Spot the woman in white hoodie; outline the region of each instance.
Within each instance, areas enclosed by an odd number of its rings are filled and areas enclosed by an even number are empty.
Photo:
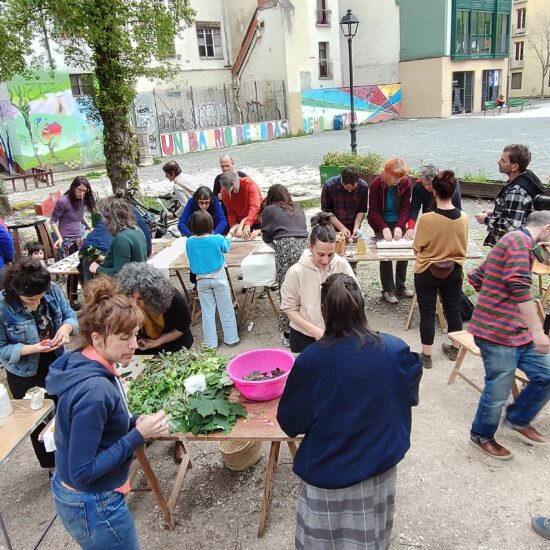
[[[309,247],[302,255],[299,261],[288,270],[281,290],[281,309],[286,313],[290,320],[290,348],[292,352],[299,353],[309,345],[322,337],[325,330],[325,325],[321,311],[321,286],[330,275],[336,273],[344,273],[356,278],[348,261],[336,254],[336,235],[335,230],[330,220],[330,214],[320,212],[311,219],[312,228],[309,239]]]

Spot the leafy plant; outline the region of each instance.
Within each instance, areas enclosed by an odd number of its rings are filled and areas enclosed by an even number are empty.
[[[372,174],[376,174],[380,173],[384,159],[381,155],[375,152],[370,152],[366,154],[345,153],[341,152],[333,151],[325,154],[323,158],[322,164],[343,168],[347,166],[353,166],[362,172]]]
[[[279,377],[285,374],[285,372],[277,367],[274,369],[265,373],[257,370],[251,372],[247,375],[243,377],[243,380],[248,381],[262,381],[271,380],[275,378]]]
[[[491,179],[485,171],[480,169],[477,173],[465,172],[462,176],[457,175],[457,179],[461,181],[469,182],[486,183],[495,183],[495,180]]]
[[[83,176],[86,177],[88,179],[97,179],[102,177],[106,175],[105,172],[102,172],[92,171],[87,173]]]

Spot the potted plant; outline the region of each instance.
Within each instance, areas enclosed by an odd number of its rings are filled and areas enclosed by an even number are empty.
[[[342,169],[348,166],[354,166],[359,170],[361,178],[370,183],[374,177],[380,173],[383,161],[383,157],[375,152],[370,152],[366,154],[346,153],[333,151],[325,154],[322,163],[319,167],[320,173],[321,184],[324,184],[327,179],[334,176],[340,175]]]
[[[462,175],[456,175],[461,188],[461,195],[467,197],[485,199],[494,199],[502,188],[506,185],[506,182],[490,179],[486,173],[482,170],[480,170],[476,173],[467,172]]]

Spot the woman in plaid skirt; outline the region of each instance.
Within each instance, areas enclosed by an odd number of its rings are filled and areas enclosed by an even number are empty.
[[[344,274],[332,274],[321,287],[321,307],[326,326],[322,339],[310,345],[299,355],[289,376],[279,405],[277,417],[282,429],[291,437],[305,434],[294,461],[294,471],[302,480],[298,504],[295,543],[298,549],[355,549],[382,550],[389,549],[394,510],[396,467],[410,447],[411,407],[418,403],[418,389],[422,371],[420,358],[404,341],[392,335],[370,331],[366,320],[362,293],[354,278]]]

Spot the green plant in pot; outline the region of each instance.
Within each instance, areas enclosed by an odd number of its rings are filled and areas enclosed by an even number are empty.
[[[355,166],[359,171],[362,178],[370,182],[374,177],[380,173],[384,159],[381,155],[375,152],[371,152],[364,154],[347,153],[335,151],[332,151],[325,154],[320,168],[321,184],[331,177],[336,175],[340,175],[342,169],[348,166]]]

